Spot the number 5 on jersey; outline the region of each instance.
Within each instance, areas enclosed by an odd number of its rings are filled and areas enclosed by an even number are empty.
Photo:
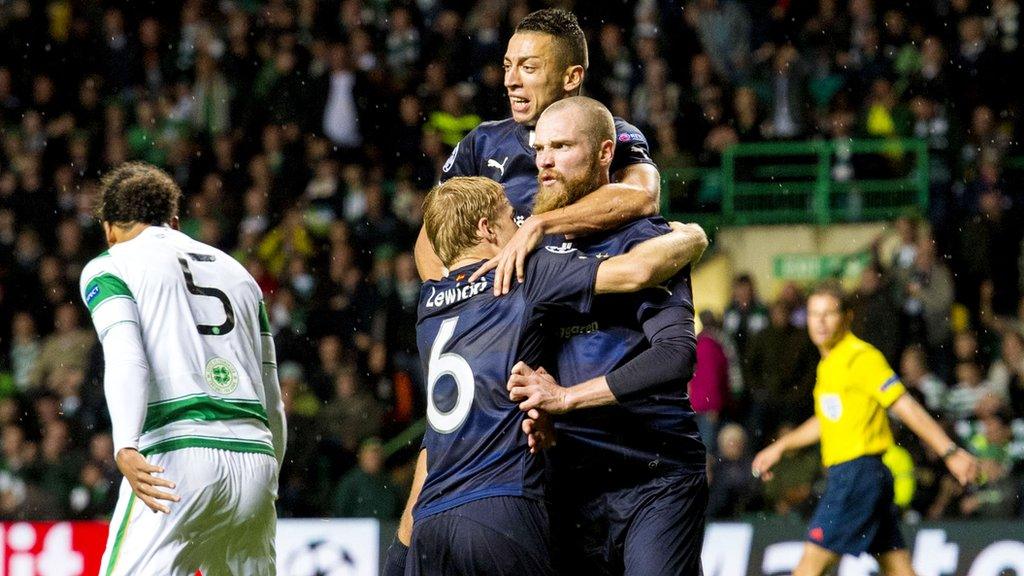
[[[474,374],[469,364],[463,357],[453,353],[443,353],[442,351],[453,335],[458,321],[458,316],[443,321],[431,348],[428,367],[427,406],[427,419],[432,428],[442,434],[450,433],[459,428],[468,416],[472,406],[475,391]],[[434,399],[434,391],[439,379],[448,374],[455,380],[457,391],[457,399],[454,407],[443,413],[437,406]]]
[[[200,334],[205,335],[223,336],[231,332],[235,325],[235,317],[234,310],[226,293],[216,288],[196,285],[194,281],[192,272],[188,262],[183,255],[179,254],[178,258],[188,291],[192,294],[197,296],[215,298],[222,304],[226,320],[221,325],[212,325],[196,324],[197,329]],[[189,254],[190,257],[199,261],[213,261],[213,256]]]

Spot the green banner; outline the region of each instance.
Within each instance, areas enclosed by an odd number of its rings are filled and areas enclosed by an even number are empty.
[[[870,264],[871,258],[868,252],[853,254],[782,254],[776,255],[773,261],[773,273],[776,278],[786,280],[809,281],[816,281],[831,278],[857,278],[866,267]]]

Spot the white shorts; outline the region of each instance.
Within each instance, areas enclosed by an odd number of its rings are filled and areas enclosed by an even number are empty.
[[[174,492],[182,498],[178,503],[162,501],[171,509],[171,513],[154,512],[134,495],[127,480],[122,481],[99,576],[129,575],[142,576],[195,576],[197,569],[207,576],[235,575],[258,576],[275,574],[275,541],[277,482],[277,460],[266,454],[225,451],[220,449],[189,447],[149,456],[148,461],[165,469],[162,476],[177,484]]]

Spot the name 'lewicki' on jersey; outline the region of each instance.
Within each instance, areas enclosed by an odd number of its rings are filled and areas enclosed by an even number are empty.
[[[528,259],[525,283],[517,284],[507,296],[495,297],[492,291],[493,271],[472,284],[464,281],[483,263],[479,262],[451,271],[447,277],[423,284],[418,312],[417,337],[423,371],[427,376],[427,418],[429,425],[424,437],[428,473],[413,513],[417,520],[475,500],[497,496],[515,496],[542,499],[542,459],[529,453],[526,436],[521,431],[522,414],[516,403],[510,400],[505,386],[514,365],[521,360],[534,366],[541,353],[544,313],[553,308],[585,313],[590,307],[599,260],[582,258],[577,254],[558,255],[542,252]]]

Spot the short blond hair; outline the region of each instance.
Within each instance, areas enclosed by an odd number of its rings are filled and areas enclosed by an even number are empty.
[[[476,246],[479,242],[477,231],[479,220],[484,217],[493,222],[499,215],[505,199],[503,187],[496,181],[483,177],[454,177],[436,186],[429,192],[424,201],[424,227],[435,252],[446,267],[457,261],[460,255]]]

